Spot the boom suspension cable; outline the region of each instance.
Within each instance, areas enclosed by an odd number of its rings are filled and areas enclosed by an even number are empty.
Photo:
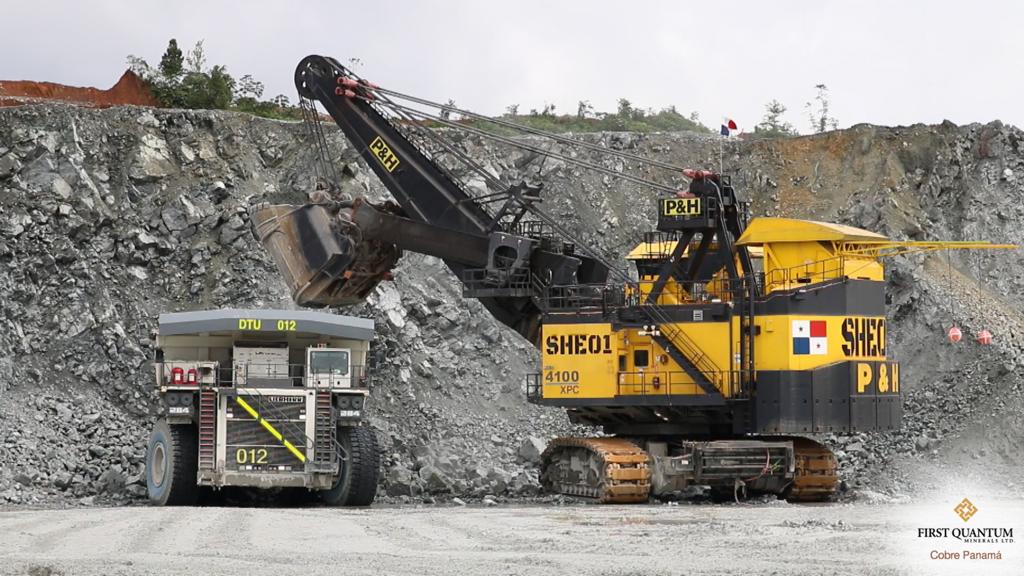
[[[530,151],[540,155],[555,158],[581,167],[590,170],[628,181],[660,191],[673,193],[677,191],[678,187],[666,185],[634,176],[566,155],[546,150],[540,147],[518,141],[512,138],[497,135],[478,128],[454,122],[437,115],[392,102],[391,106],[414,117],[435,122],[442,125],[467,132],[514,147]]]
[[[395,128],[406,136],[411,143],[419,139],[420,145],[414,145],[449,179],[473,199],[479,195],[470,193],[467,184],[452,173],[450,168],[439,162],[438,152],[425,145],[431,143],[440,148],[469,170],[482,178],[488,188],[496,191],[495,196],[503,199],[511,196],[511,187],[471,158],[441,134],[425,125],[425,120],[517,148],[529,151],[545,158],[551,158],[611,177],[631,182],[661,192],[676,193],[679,187],[663,184],[621,172],[494,133],[475,127],[449,120],[446,115],[434,114],[397,102],[391,98],[402,99],[425,106],[446,110],[530,134],[541,136],[560,143],[598,151],[605,155],[629,159],[644,165],[680,172],[682,168],[668,163],[651,160],[638,155],[608,148],[500,119],[491,118],[465,109],[439,104],[428,100],[381,88],[363,79],[333,60],[332,65],[348,78],[348,83],[339,80],[339,84],[357,89],[345,92],[347,96],[362,100],[380,113]],[[539,210],[535,207],[530,211],[535,215]],[[487,208],[481,204],[480,209],[487,213]]]
[[[602,154],[631,160],[643,165],[672,171],[681,175],[682,167],[552,133],[500,119],[491,118],[471,111],[442,104],[377,87],[363,80],[351,71],[335,63],[347,76],[357,83],[361,89],[346,95],[363,101],[373,108],[410,141],[419,140],[418,149],[440,169],[442,173],[466,192],[477,204],[489,204],[512,196],[511,188],[469,156],[441,133],[428,127],[427,121],[550,158],[661,192],[676,193],[680,187],[660,183],[617,171],[597,164],[492,132],[397,102],[388,96],[426,106],[458,113],[466,117],[546,138],[562,144],[598,151]],[[565,240],[574,243],[579,251],[605,266],[613,275],[624,281],[631,280],[627,272],[611,264],[605,256],[597,253],[585,243],[579,242],[555,219],[533,204],[519,200],[525,211]],[[470,171],[480,176],[496,192],[480,195],[469,194],[466,185],[445,166],[436,161],[437,152],[425,147],[429,143],[439,146]]]
[[[300,95],[299,104],[303,122],[315,144],[317,149],[317,162],[315,168],[319,179],[330,182],[333,187],[338,184],[338,176],[335,165],[328,157],[329,152],[323,130],[316,111],[315,105],[311,100]]]
[[[384,94],[433,108],[448,110],[459,114],[465,117],[491,123],[530,134],[545,137],[562,143],[581,147],[601,152],[610,155],[632,160],[652,166],[680,173],[685,168],[627,152],[603,147],[599,145],[535,128],[522,124],[480,114],[445,104],[441,104],[395,91],[379,87],[368,86],[369,89],[379,94]]]

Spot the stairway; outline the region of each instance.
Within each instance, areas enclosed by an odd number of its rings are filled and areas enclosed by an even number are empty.
[[[330,466],[337,455],[337,451],[333,449],[336,441],[336,427],[332,425],[331,413],[332,409],[332,394],[328,391],[318,391],[315,403],[315,424],[314,451],[315,457],[314,461],[317,465],[326,467]]]
[[[199,470],[213,470],[215,463],[217,391],[211,388],[205,388],[200,391],[199,400],[198,435],[199,455],[198,464]]]

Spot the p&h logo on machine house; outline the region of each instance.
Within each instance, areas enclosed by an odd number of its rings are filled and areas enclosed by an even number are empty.
[[[827,322],[823,320],[792,320],[793,355],[828,355]]]

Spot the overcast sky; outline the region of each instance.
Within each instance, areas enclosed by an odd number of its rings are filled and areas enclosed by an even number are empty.
[[[775,97],[788,107],[787,119],[804,132],[808,126],[803,104],[814,97],[816,83],[830,88],[833,114],[841,127],[863,122],[889,125],[953,121],[959,124],[999,119],[1023,127],[1024,47],[1024,3],[1008,1],[852,2],[803,1],[693,2],[484,0],[416,2],[399,0],[303,2],[295,1],[93,0],[3,0],[0,42],[0,79],[26,79],[109,87],[124,69],[128,53],[157,64],[169,38],[175,37],[184,49],[203,39],[210,64],[225,64],[233,75],[251,74],[266,84],[265,98],[282,93],[296,100],[292,77],[295,65],[305,55],[315,53],[363,61],[357,72],[383,86],[439,101],[453,98],[460,106],[495,115],[514,102],[524,111],[554,102],[559,112],[574,112],[579,99],[589,99],[598,110],[614,111],[617,98],[626,97],[638,106],[657,108],[673,105],[685,113],[696,110],[707,125],[716,126],[727,115],[748,131],[762,118],[765,103]]]

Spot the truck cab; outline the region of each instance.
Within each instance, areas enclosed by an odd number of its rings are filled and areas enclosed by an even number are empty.
[[[351,388],[351,350],[346,348],[315,347],[307,349],[307,377],[318,386],[323,386]]]
[[[162,400],[163,417],[156,423],[147,449],[146,476],[150,500],[159,505],[194,503],[200,490],[237,486],[257,488],[302,488],[316,492],[330,504],[368,505],[375,495],[379,461],[376,438],[365,422],[365,409],[370,394],[366,362],[373,333],[373,320],[306,311],[270,310],[213,310],[160,315],[154,366],[156,386]]]

